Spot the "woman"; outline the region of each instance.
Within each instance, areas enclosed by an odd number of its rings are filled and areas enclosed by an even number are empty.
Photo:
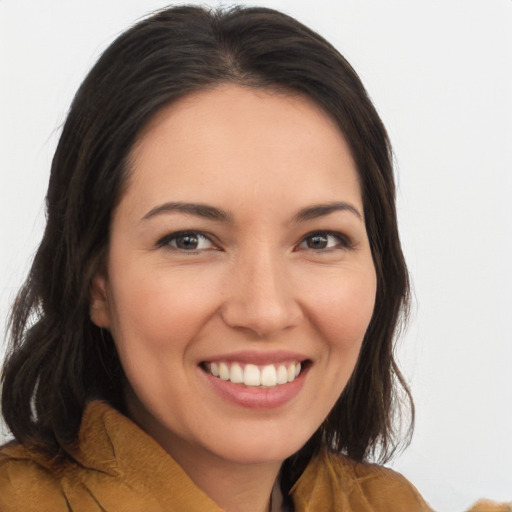
[[[12,350],[3,372],[2,414],[17,440],[0,451],[0,510],[299,511],[312,510],[429,510],[413,486],[392,471],[367,463],[371,456],[386,461],[400,442],[393,427],[398,387],[411,399],[391,353],[393,337],[408,298],[408,280],[397,231],[390,147],[385,130],[353,69],[329,43],[293,19],[270,9],[254,8],[210,12],[197,7],[177,7],[161,11],[121,35],[92,69],[75,97],[54,158],[47,198],[47,227],[28,279],[17,299],[12,314]]]

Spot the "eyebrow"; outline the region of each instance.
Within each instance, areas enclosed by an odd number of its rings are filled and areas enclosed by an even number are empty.
[[[167,202],[153,208],[143,216],[142,220],[146,220],[162,214],[178,212],[218,221],[231,222],[233,218],[231,214],[219,208],[204,204],[199,203]],[[362,220],[362,215],[357,208],[349,203],[341,201],[323,204],[319,204],[306,207],[302,209],[293,217],[293,221],[297,223],[317,218],[328,215],[336,211],[349,211]]]
[[[152,208],[148,213],[147,212],[141,220],[146,220],[165,213],[179,212],[212,220],[228,222],[232,220],[231,214],[219,208],[208,205],[198,203],[168,202]]]
[[[337,211],[347,211],[352,213],[362,221],[363,217],[361,213],[356,207],[349,203],[342,201],[337,201],[324,204],[313,205],[302,209],[294,216],[293,220],[296,222],[301,222],[325,216]]]

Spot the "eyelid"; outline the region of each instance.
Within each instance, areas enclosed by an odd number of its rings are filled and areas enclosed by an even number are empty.
[[[169,233],[160,238],[155,245],[156,248],[162,248],[175,251],[192,254],[214,249],[219,250],[218,243],[213,235],[199,230],[187,229]],[[314,230],[307,233],[302,237],[297,245],[297,249],[304,249],[315,252],[326,252],[336,250],[344,250],[351,249],[356,245],[351,237],[341,232],[329,230]],[[213,247],[198,249],[192,249],[188,250],[172,246],[170,243],[178,238],[189,235],[204,239],[211,243]],[[311,248],[307,247],[303,248],[300,247],[307,239],[315,236],[334,237],[340,242],[336,246],[318,249]]]
[[[218,249],[218,248],[213,236],[207,233],[197,230],[189,229],[185,229],[169,233],[159,239],[155,244],[156,248],[162,248],[174,251],[185,253],[193,254],[201,252],[212,249]],[[208,240],[212,244],[213,248],[203,249],[193,249],[187,250],[172,246],[170,242],[180,237],[186,236],[191,235],[200,238]]]
[[[332,247],[321,249],[305,248],[308,250],[316,252],[325,252],[334,250],[339,249],[345,250],[354,248],[355,244],[351,237],[341,232],[329,230],[314,230],[304,235],[301,239],[298,245],[299,247],[303,243],[309,238],[315,236],[324,236],[326,237],[331,236],[337,238],[339,241],[339,247]]]

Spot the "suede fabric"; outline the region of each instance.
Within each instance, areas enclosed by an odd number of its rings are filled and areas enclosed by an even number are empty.
[[[181,468],[160,445],[127,418],[103,402],[96,401],[89,404],[84,414],[74,462],[58,462],[15,443],[8,444],[0,449],[0,512],[222,512],[221,508],[196,486]],[[322,453],[311,462],[292,490],[295,512],[421,512],[430,510],[413,486],[401,475],[377,465],[356,463],[342,457]]]

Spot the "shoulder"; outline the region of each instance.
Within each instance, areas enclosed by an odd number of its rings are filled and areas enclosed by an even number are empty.
[[[309,496],[311,500],[320,499],[324,510],[339,510],[373,512],[430,512],[431,510],[414,486],[402,475],[388,468],[376,464],[356,462],[346,457],[323,452],[313,459],[304,473],[297,483],[297,489],[302,486],[302,496]],[[321,488],[321,498],[318,496]]]
[[[377,464],[369,463],[359,463],[345,457],[329,455],[327,456],[328,463],[339,478],[343,478],[354,483],[367,496],[381,502],[391,501],[398,506],[401,503],[414,505],[425,504],[415,486],[401,474],[389,468]],[[404,508],[404,510],[429,510],[426,508]],[[396,508],[393,510],[402,510]]]
[[[24,510],[53,511],[57,512],[68,511],[67,502],[58,478],[44,459],[20,445],[15,443],[10,443],[0,447],[0,512],[7,512]]]
[[[16,443],[11,443],[0,447],[0,512],[18,512],[22,511],[33,512],[87,512],[141,510],[140,503],[132,490],[124,488],[121,482],[114,473],[87,466],[70,458],[53,457],[33,448]],[[128,503],[139,508],[124,507],[123,496],[128,496]]]

